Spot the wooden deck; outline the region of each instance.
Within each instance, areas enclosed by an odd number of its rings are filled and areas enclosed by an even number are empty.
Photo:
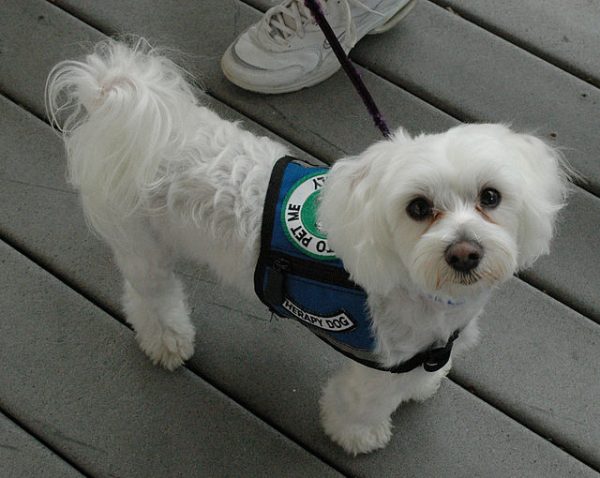
[[[453,372],[432,401],[402,407],[394,416],[395,435],[386,450],[351,459],[325,437],[319,426],[317,401],[323,381],[344,360],[292,322],[271,319],[268,313],[220,287],[205,270],[182,263],[198,334],[196,354],[185,367],[172,374],[152,366],[139,350],[119,311],[120,279],[106,247],[86,229],[76,195],[66,183],[63,146],[44,118],[43,93],[45,78],[56,61],[81,56],[90,44],[108,35],[130,33],[146,36],[155,44],[173,47],[191,72],[207,87],[207,102],[221,115],[244,122],[247,128],[290,144],[299,155],[331,162],[342,155],[356,153],[379,136],[342,72],[319,86],[286,96],[261,96],[239,90],[225,80],[218,66],[221,54],[241,30],[258,19],[270,0],[0,0],[0,477],[293,477],[359,476],[370,477],[599,477],[600,463],[600,4],[594,0],[432,0],[423,0],[399,26],[384,35],[364,39],[351,54],[389,123],[413,131],[440,131],[461,121],[501,121],[538,133],[559,146],[582,176],[563,215],[552,254],[496,292],[482,320],[482,345],[455,363]]]

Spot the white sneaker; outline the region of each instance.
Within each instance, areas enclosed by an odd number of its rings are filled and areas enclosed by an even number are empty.
[[[223,72],[230,81],[244,89],[262,93],[283,93],[290,92],[319,83],[334,74],[341,67],[318,25],[314,21],[303,0],[287,0],[281,4],[268,10],[260,21],[248,28],[226,51],[221,62]],[[408,14],[418,0],[320,0],[324,15],[347,53],[367,33],[381,33],[391,28]],[[374,6],[366,6],[367,1]]]

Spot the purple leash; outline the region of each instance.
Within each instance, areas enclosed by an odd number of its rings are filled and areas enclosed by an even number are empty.
[[[386,139],[390,138],[391,134],[386,122],[361,78],[359,73],[349,59],[344,51],[331,27],[325,17],[318,0],[304,0],[305,5],[311,12],[316,22],[323,32],[333,51],[345,72],[352,82],[369,112],[376,126],[381,132]]]

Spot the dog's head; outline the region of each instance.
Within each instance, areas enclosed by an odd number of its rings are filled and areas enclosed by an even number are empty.
[[[504,125],[460,125],[442,134],[424,135],[412,138],[399,130],[392,140],[376,143],[358,157],[344,159],[334,165],[323,191],[320,216],[331,246],[343,261],[354,279],[368,291],[385,294],[398,286],[411,287],[426,293],[454,297],[472,296],[507,279],[515,272],[532,264],[538,256],[548,253],[557,213],[564,204],[567,188],[567,176],[556,151],[534,136],[515,133]]]

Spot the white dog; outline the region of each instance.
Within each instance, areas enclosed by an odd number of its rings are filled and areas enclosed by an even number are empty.
[[[61,122],[72,184],[80,191],[85,214],[92,227],[110,244],[125,279],[124,309],[143,351],[155,362],[171,370],[193,355],[194,333],[182,286],[172,270],[176,258],[193,258],[210,266],[217,276],[254,299],[253,277],[260,248],[263,207],[271,173],[277,160],[289,153],[285,146],[242,130],[237,124],[223,120],[200,103],[177,66],[140,41],[133,48],[111,41],[101,44],[82,62],[62,62],[51,73],[47,88],[47,107],[55,125]],[[555,221],[567,195],[567,173],[557,152],[535,137],[516,133],[501,124],[460,125],[444,133],[412,137],[400,128],[391,139],[378,142],[359,155],[338,160],[328,173],[318,205],[318,226],[352,278],[366,293],[375,356],[382,369],[394,367],[434,347],[453,343],[456,352],[475,344],[478,335],[476,322],[492,289],[548,252]],[[366,453],[386,445],[391,436],[391,414],[401,402],[430,398],[450,368],[450,360],[434,372],[419,366],[406,373],[391,373],[349,361],[343,370],[328,382],[321,400],[322,420],[327,434],[351,454]]]

